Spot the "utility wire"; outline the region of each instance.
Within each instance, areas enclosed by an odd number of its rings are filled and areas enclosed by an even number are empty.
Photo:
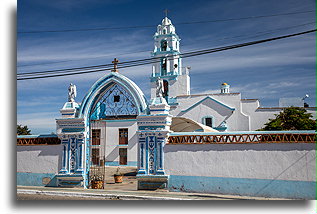
[[[263,31],[257,32],[253,35],[250,36],[248,33],[248,35],[244,34],[245,35],[240,35],[229,37],[225,37],[220,39],[214,40],[211,41],[221,41],[231,39],[244,37],[247,38],[255,38],[260,36],[263,35],[271,34],[277,31],[290,29],[304,26],[312,24],[315,24],[315,22],[308,22],[310,23],[305,23],[303,24],[286,27],[274,29],[266,31]],[[75,59],[71,60],[66,60],[54,62],[46,63],[42,63],[26,65],[19,65],[16,67],[23,67],[34,66],[43,65],[60,63],[65,62],[75,61],[84,60],[82,59]],[[123,55],[127,55],[131,54],[147,52],[152,52],[149,50],[144,50],[146,51],[128,52],[117,55],[118,56]],[[83,58],[86,59],[93,59],[109,56],[109,54],[107,55],[103,55],[95,57]],[[190,44],[188,45],[183,45],[183,47],[189,46]],[[22,74],[28,74],[26,73],[19,73]],[[203,40],[198,40],[201,41]]]
[[[293,34],[290,34],[282,36],[270,38],[262,40],[255,41],[244,43],[227,46],[215,48],[207,49],[180,54],[180,57],[185,58],[190,57],[207,54],[217,52],[244,47],[257,44],[273,41],[296,36],[302,35],[314,32],[316,32],[317,30],[315,29],[307,31],[306,31]],[[160,57],[154,57],[156,58],[152,58],[136,60],[119,63],[118,69],[139,66],[148,64],[152,64],[154,62],[158,62],[160,61]],[[22,80],[35,79],[44,78],[55,77],[73,75],[97,72],[108,70],[113,70],[110,68],[101,68],[103,69],[92,70],[80,72],[65,73],[61,74],[56,74],[44,76],[27,77],[17,78],[17,80]],[[168,59],[174,56],[167,56],[165,59],[170,60]],[[92,67],[101,67],[99,66],[89,66]],[[68,71],[72,69],[70,69],[65,70]],[[120,66],[120,64],[122,65],[124,66]],[[109,65],[111,64],[106,64]]]
[[[20,31],[16,33],[23,34],[46,33],[50,33],[71,32],[92,31],[117,30],[126,29],[151,28],[155,26],[153,25],[143,25],[138,26],[133,26],[113,27],[94,28],[78,29],[73,29],[57,30],[27,31]],[[235,21],[251,19],[267,18],[270,17],[285,16],[299,14],[312,13],[316,11],[314,10],[310,10],[306,11],[302,11],[285,13],[267,15],[255,16],[244,17],[236,18],[223,19],[211,20],[200,21],[186,22],[175,23],[175,25],[179,25],[198,24],[209,23],[220,22]]]

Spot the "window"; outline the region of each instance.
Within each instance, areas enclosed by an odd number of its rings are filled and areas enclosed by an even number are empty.
[[[206,116],[208,117],[204,117],[203,120],[203,124],[210,127],[213,127],[213,117],[211,116]]]
[[[119,160],[120,158],[119,163],[121,165],[127,165],[127,148],[119,148]]]
[[[167,80],[163,80],[164,91],[163,96],[165,98],[169,97],[168,96],[169,88],[168,89],[169,84],[168,86],[168,81]]]
[[[92,129],[92,145],[100,145],[100,134],[101,130],[99,129]]]
[[[167,49],[167,41],[166,40],[162,40],[161,43],[161,51],[166,51]]]
[[[166,71],[167,67],[167,62],[166,58],[162,58],[164,59],[161,59],[161,67],[162,67],[161,71],[161,75],[163,76],[167,75],[167,69]]]
[[[114,97],[114,102],[120,102],[120,96],[116,95]]]
[[[92,148],[92,157],[91,155],[92,160],[92,164],[95,165],[99,165],[100,155],[99,148]]]
[[[128,129],[119,129],[119,145],[128,145]]]

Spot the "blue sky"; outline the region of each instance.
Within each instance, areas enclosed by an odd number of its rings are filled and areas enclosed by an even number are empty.
[[[22,73],[111,63],[115,56],[123,61],[150,57],[153,46],[153,35],[164,16],[163,10],[167,8],[170,12],[168,16],[172,21],[181,40],[181,51],[186,52],[192,50],[203,49],[256,40],[313,29],[315,25],[315,13],[311,13],[256,19],[198,24],[178,25],[176,23],[235,18],[315,10],[315,0],[266,0],[203,1],[199,0],[165,1],[102,0],[57,0],[53,1],[31,0],[18,0],[17,32],[30,31],[76,29],[149,25],[154,27],[145,28],[61,33],[17,34],[17,72]],[[263,107],[278,106],[279,97],[302,97],[306,94],[311,95],[307,101],[311,106],[315,106],[315,75],[316,52],[315,33],[223,52],[183,59],[183,66],[191,66],[191,94],[219,92],[220,83],[226,82],[231,85],[231,92],[242,92],[242,98],[258,98]],[[59,110],[67,100],[67,89],[70,82],[77,85],[77,103],[81,101],[93,83],[109,71],[97,73],[55,78],[17,81],[17,124],[28,125],[34,134],[55,132],[55,119],[60,117]],[[134,81],[149,99],[150,93],[149,77],[151,73],[151,65],[119,70],[120,72]]]

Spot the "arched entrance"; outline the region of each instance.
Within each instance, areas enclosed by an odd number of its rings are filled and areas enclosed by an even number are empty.
[[[91,88],[83,100],[79,112],[78,117],[84,119],[85,123],[85,138],[84,142],[85,148],[84,158],[85,162],[84,185],[87,189],[90,186],[92,179],[102,179],[102,174],[104,169],[104,165],[108,163],[115,164],[117,163],[106,158],[111,159],[114,153],[119,156],[118,164],[124,163],[124,154],[126,154],[128,149],[128,142],[120,148],[116,146],[116,142],[112,141],[114,132],[118,132],[120,140],[117,143],[123,142],[127,131],[128,127],[123,128],[118,127],[116,131],[107,132],[107,123],[114,124],[119,121],[131,121],[135,120],[135,125],[137,115],[146,114],[148,111],[147,103],[143,93],[135,83],[117,72],[111,72],[110,74],[103,77],[96,82]],[[107,141],[110,137],[113,148],[107,144]],[[109,153],[107,149],[113,151]]]

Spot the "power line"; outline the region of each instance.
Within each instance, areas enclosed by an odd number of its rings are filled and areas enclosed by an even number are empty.
[[[132,26],[112,27],[93,28],[79,29],[73,29],[57,30],[27,31],[20,31],[16,33],[23,34],[46,33],[52,33],[71,32],[75,32],[94,31],[115,30],[127,29],[148,28],[157,27],[153,25],[141,25],[139,26]],[[198,24],[209,23],[220,22],[235,21],[251,19],[267,18],[271,17],[284,16],[299,14],[302,14],[315,12],[315,10],[310,10],[306,11],[302,11],[285,13],[267,15],[255,16],[244,17],[236,18],[223,19],[211,20],[200,21],[186,22],[175,23],[175,25],[179,25]]]
[[[220,39],[214,40],[211,41],[220,41],[230,39],[245,37],[246,38],[255,38],[260,36],[263,35],[271,34],[277,31],[290,29],[304,26],[312,24],[315,24],[315,22],[307,22],[309,23],[305,23],[297,25],[280,28],[278,28],[266,31],[257,32],[253,35],[246,34],[229,37],[225,37]],[[74,59],[72,60],[66,60],[54,62],[46,63],[42,63],[26,65],[19,65],[16,67],[25,67],[42,65],[53,64],[65,62],[75,61],[84,60],[82,59]],[[130,52],[122,53],[116,56],[133,54],[137,53],[150,52],[150,50],[146,50],[144,51]],[[107,56],[109,56],[109,54],[107,55],[103,55],[95,57],[83,58],[86,59],[92,59],[101,58]],[[190,46],[188,45],[183,45],[183,47]],[[198,41],[202,41],[201,39]],[[25,74],[27,73],[22,73]]]
[[[233,45],[215,48],[207,49],[180,54],[181,57],[184,58],[207,54],[217,52],[244,47],[257,44],[273,41],[296,36],[302,35],[314,32],[316,32],[317,30],[315,29],[307,31],[306,31],[293,34],[290,34],[282,36],[270,38],[262,40],[255,41],[244,43]],[[119,64],[124,65],[122,66],[118,66],[119,69],[124,68],[139,66],[153,63],[154,62],[159,62],[161,58],[158,57],[154,58],[143,59],[118,63]],[[23,80],[34,79],[45,78],[56,77],[72,75],[83,74],[87,73],[98,72],[108,70],[113,70],[110,68],[101,68],[103,69],[92,70],[80,72],[67,73],[43,76],[27,77],[23,78],[17,78],[17,80]],[[65,69],[65,71],[68,71],[72,69],[70,69]],[[101,67],[99,66],[89,66],[92,67]],[[167,61],[170,57],[166,57]],[[111,64],[106,64],[109,65]]]

